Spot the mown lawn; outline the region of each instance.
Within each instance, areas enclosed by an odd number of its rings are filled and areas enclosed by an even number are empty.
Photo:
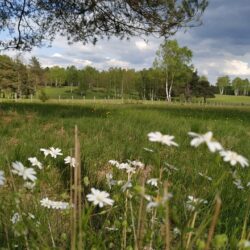
[[[229,104],[239,104],[243,105],[245,104],[250,105],[250,96],[239,96],[223,95],[216,95],[215,98],[212,98],[208,99],[210,103],[211,102],[215,102]]]
[[[0,168],[7,172],[9,163],[18,160],[28,165],[27,157],[34,156],[43,160],[40,148],[47,148],[52,146],[61,148],[65,155],[69,155],[73,148],[74,142],[74,125],[78,126],[80,133],[80,138],[83,168],[83,178],[87,176],[90,182],[89,187],[94,186],[106,188],[105,179],[105,174],[110,171],[109,160],[114,159],[119,161],[138,160],[152,166],[152,175],[156,175],[164,161],[173,165],[179,169],[166,177],[171,183],[171,189],[174,199],[172,207],[173,211],[173,224],[181,228],[187,215],[182,213],[186,196],[191,195],[208,200],[208,211],[213,211],[213,201],[216,194],[220,194],[222,201],[222,211],[216,233],[228,235],[233,245],[240,237],[249,197],[249,189],[246,185],[250,180],[250,173],[248,168],[243,169],[237,166],[238,174],[242,180],[245,190],[237,189],[229,172],[230,165],[222,161],[218,154],[211,154],[206,147],[202,146],[197,149],[190,147],[190,137],[186,134],[190,131],[201,133],[213,131],[215,138],[227,149],[235,151],[250,159],[250,107],[203,107],[192,105],[162,105],[126,104],[122,105],[108,104],[90,104],[80,105],[25,103],[0,103]],[[179,147],[164,147],[148,141],[147,134],[153,131],[160,131],[165,134],[174,135]],[[63,157],[54,165],[63,172]],[[213,179],[209,182],[198,174],[200,171]],[[161,153],[149,153],[143,148],[149,148]],[[200,220],[205,219],[207,211],[203,210]],[[67,181],[68,176],[64,176]]]

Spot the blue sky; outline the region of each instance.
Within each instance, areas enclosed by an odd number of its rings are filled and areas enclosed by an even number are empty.
[[[210,0],[210,3],[203,17],[203,25],[184,31],[179,31],[175,36],[181,46],[188,46],[193,52],[193,64],[198,70],[199,74],[207,76],[213,84],[217,77],[226,74],[233,78],[237,76],[244,78],[250,78],[250,14],[250,0]],[[99,40],[95,46],[91,44],[84,45],[78,43],[68,46],[66,39],[60,37],[55,40],[50,48],[34,48],[32,52],[23,54],[24,59],[27,63],[31,56],[38,56],[43,67],[58,65],[65,67],[69,65],[74,65],[80,68],[90,65],[100,69],[106,69],[110,67],[119,67],[140,69],[152,66],[156,51],[163,39],[149,37],[147,43],[141,38],[135,37],[128,41],[122,41],[114,38],[110,40]],[[11,51],[7,53],[14,56],[15,52]]]

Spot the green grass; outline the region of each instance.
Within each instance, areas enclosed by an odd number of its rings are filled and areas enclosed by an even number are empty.
[[[108,94],[106,90],[102,88],[95,88],[87,90],[88,91],[82,94],[81,94],[78,88],[79,87],[62,86],[64,87],[47,87],[43,88],[46,94],[48,95],[49,99],[59,99],[59,97],[62,99],[73,99],[82,99],[86,98],[87,99],[95,99],[93,98],[100,99],[111,98],[110,94]],[[35,97],[36,98],[40,97],[39,96],[40,91],[38,91]],[[124,95],[124,98],[128,98],[131,96],[127,95]]]
[[[223,95],[216,95],[216,98],[211,98],[207,100],[210,102],[216,102],[226,104],[240,104],[244,105],[245,104],[250,105],[250,96],[239,96]]]
[[[160,166],[165,161],[177,167],[179,171],[164,175],[164,179],[172,183],[170,189],[174,197],[171,203],[171,219],[172,227],[184,228],[190,218],[187,213],[183,213],[184,205],[187,195],[192,195],[208,200],[208,204],[199,214],[198,221],[204,223],[208,214],[213,214],[213,198],[219,193],[223,202],[221,215],[217,227],[216,234],[227,234],[230,239],[231,246],[235,246],[240,238],[250,190],[238,190],[232,182],[232,178],[229,172],[230,166],[222,161],[218,155],[210,153],[206,147],[202,146],[196,149],[190,147],[190,139],[186,132],[192,131],[202,133],[213,131],[216,139],[226,148],[238,152],[249,159],[250,153],[250,107],[221,107],[190,105],[169,105],[161,104],[149,105],[93,103],[74,103],[70,105],[62,103],[0,103],[0,165],[8,174],[8,163],[18,160],[28,165],[27,158],[31,156],[37,156],[40,160],[44,159],[39,149],[52,146],[61,148],[65,155],[69,155],[74,145],[74,125],[79,127],[83,168],[83,178],[88,176],[90,184],[85,189],[86,194],[92,186],[107,189],[104,175],[112,169],[107,163],[111,158],[119,161],[134,160],[140,160],[152,166],[151,176],[157,178]],[[63,157],[56,161],[47,161],[50,165],[47,178],[52,183],[50,187],[45,186],[35,194],[39,197],[47,192],[53,197],[57,197],[66,192],[69,178],[68,172],[64,170]],[[105,219],[96,220],[90,232],[92,236],[86,233],[89,238],[89,245],[94,246],[98,249],[107,249],[111,241],[104,238],[111,237],[119,239],[120,233],[114,233],[114,236],[107,234],[99,234],[98,228],[107,223]],[[152,131],[160,131],[165,134],[175,135],[175,140],[180,146],[175,148],[158,145],[148,141],[147,134]],[[250,178],[249,170],[237,167],[240,176],[245,187]],[[123,207],[118,205],[114,213],[115,220],[119,220],[119,214],[123,213]],[[205,173],[214,179],[211,183],[199,176],[199,172]],[[63,223],[60,233],[68,234],[65,223]],[[153,149],[158,153],[151,154],[145,151],[145,147]],[[6,221],[11,217],[12,211],[5,211]],[[54,167],[63,175],[62,180],[54,171]],[[58,236],[57,244],[62,245],[63,240]],[[157,245],[162,247],[162,243],[157,236]],[[46,239],[46,243],[50,241],[49,235],[44,234]],[[6,237],[0,235],[1,242]],[[203,232],[201,239],[206,238]],[[132,233],[127,237],[132,238]]]

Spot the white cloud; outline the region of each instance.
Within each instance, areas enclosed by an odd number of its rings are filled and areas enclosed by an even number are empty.
[[[140,41],[136,41],[135,43],[136,47],[140,50],[146,50],[150,49],[150,48],[149,44],[142,40]]]
[[[250,75],[250,68],[247,62],[246,62],[239,60],[225,60],[225,69],[224,67],[223,71],[225,74],[234,75],[243,76]]]
[[[111,67],[118,67],[127,68],[129,67],[129,63],[125,61],[119,60],[112,58],[114,59],[111,59],[106,62],[108,66],[109,65]]]
[[[55,53],[50,57],[62,58],[64,56],[59,53]]]
[[[85,60],[76,58],[74,59],[72,59],[72,64],[73,64],[77,66],[81,66],[79,67],[83,66],[84,67],[92,64],[93,63],[89,60]]]

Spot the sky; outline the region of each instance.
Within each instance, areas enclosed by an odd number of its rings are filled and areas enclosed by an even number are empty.
[[[214,84],[218,76],[228,75],[232,78],[238,76],[244,78],[250,78],[250,0],[210,0],[209,5],[202,18],[203,25],[186,30],[188,31],[180,30],[172,39],[177,39],[181,46],[186,46],[193,51],[193,64],[200,75],[206,75],[211,83]],[[80,43],[76,43],[72,45],[68,45],[66,39],[59,37],[53,42],[52,47],[35,48],[29,53],[24,53],[23,58],[27,61],[32,56],[38,57],[43,67],[49,67],[57,65],[65,67],[70,65],[74,65],[78,68],[82,68],[88,65],[101,69],[107,69],[110,67],[134,68],[138,70],[144,68],[148,68],[152,66],[156,51],[163,40],[152,36],[147,38],[146,43],[141,37],[133,37],[129,41],[113,38],[109,40],[99,40],[95,46],[91,44],[84,45]],[[15,52],[11,51],[6,54],[14,56]]]

